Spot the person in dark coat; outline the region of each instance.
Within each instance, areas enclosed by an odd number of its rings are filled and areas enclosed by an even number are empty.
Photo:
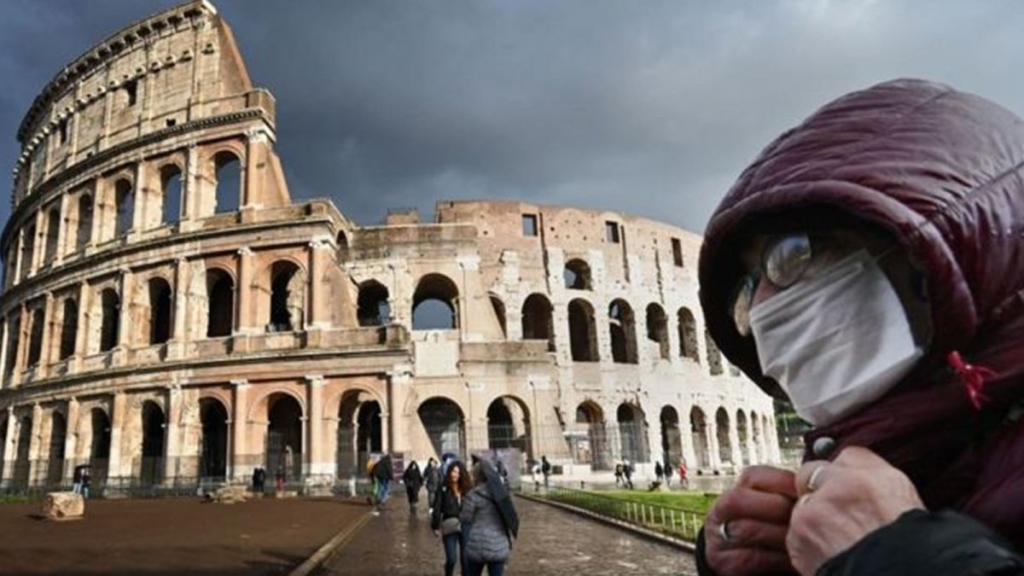
[[[379,512],[380,507],[387,501],[390,495],[390,487],[393,476],[393,464],[390,454],[385,453],[376,460],[372,465],[370,475],[374,483],[374,493],[373,500],[375,507],[375,512]]]
[[[460,516],[463,500],[472,488],[471,478],[460,460],[452,460],[446,468],[447,473],[442,484],[438,487],[431,519],[431,528],[435,536],[442,538],[445,552],[445,576],[452,576],[457,562],[461,565],[461,574],[466,575],[464,546],[465,540],[461,525]]]
[[[1024,344],[1024,122],[1009,111],[979,97],[928,81],[898,79],[840,97],[770,144],[732,186],[708,224],[698,267],[701,304],[709,333],[724,355],[766,392],[787,401],[814,427],[806,436],[804,464],[798,472],[753,465],[712,506],[697,541],[696,562],[700,575],[739,576],[758,574],[847,575],[1024,574]]]
[[[415,514],[418,505],[419,493],[423,484],[423,478],[418,465],[414,459],[403,473],[403,481],[405,485],[411,513]]]
[[[660,483],[664,480],[664,470],[661,465],[660,461],[656,462],[654,470],[657,482]]]
[[[460,516],[461,524],[465,535],[465,546],[466,566],[469,576],[481,576],[485,565],[489,576],[501,576],[510,555],[513,537],[518,533],[518,516],[510,495],[499,472],[485,460],[476,460],[471,471],[474,487],[464,499]]]
[[[431,457],[423,471],[424,484],[428,500],[428,514],[433,514],[434,502],[438,486],[440,482],[440,474],[437,461]]]

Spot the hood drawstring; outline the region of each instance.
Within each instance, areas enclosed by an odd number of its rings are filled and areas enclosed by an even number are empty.
[[[997,376],[996,372],[988,368],[981,366],[976,366],[966,363],[957,351],[952,351],[947,355],[947,360],[952,369],[954,370],[964,384],[967,394],[972,404],[976,410],[980,410],[983,403],[990,399],[983,394],[983,388],[985,384],[985,379]]]

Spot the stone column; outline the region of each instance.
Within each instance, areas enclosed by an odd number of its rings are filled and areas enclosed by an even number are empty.
[[[709,419],[706,425],[706,436],[708,440],[709,462],[712,469],[719,470],[722,464],[719,444],[717,434],[717,423]]]
[[[150,202],[150,194],[146,177],[146,163],[140,159],[136,162],[133,188],[134,198],[133,202],[132,227],[129,231],[129,236],[136,235],[146,228],[146,216]],[[147,89],[147,100],[149,90]]]
[[[24,228],[18,229],[18,237],[15,250],[14,259],[14,265],[12,268],[12,278],[7,285],[10,286],[21,280],[26,264],[23,257],[24,235],[25,235]]]
[[[53,335],[55,324],[55,304],[52,292],[48,291],[45,293],[44,310],[44,326],[41,344],[41,351],[39,365],[37,372],[40,378],[45,378],[49,373],[50,365],[55,355],[51,349],[53,345]]]
[[[184,357],[184,347],[187,341],[186,326],[186,318],[188,306],[188,291],[189,287],[188,268],[188,260],[182,256],[176,259],[173,299],[174,297],[174,309],[172,321],[172,331],[171,338],[168,344],[168,358],[177,359]]]
[[[122,442],[121,444],[122,431],[126,418],[126,402],[127,400],[125,392],[116,392],[113,396],[112,407],[110,417],[110,444],[108,466],[108,478],[118,478],[125,475],[121,461],[122,453]]]
[[[12,384],[16,385],[20,385],[25,364],[25,357],[27,353],[28,343],[27,330],[28,332],[29,315],[26,311],[26,306],[24,302],[18,309],[20,316],[18,323],[18,345],[15,354],[15,360],[14,369],[12,375]]]
[[[65,462],[63,474],[66,480],[68,477],[67,470],[72,470],[73,466],[77,464],[76,458],[77,452],[78,434],[80,415],[80,404],[76,397],[71,397],[67,403],[67,427],[64,450]]]
[[[39,479],[45,478],[46,463],[41,461],[40,458],[42,439],[41,435],[43,414],[41,404],[35,403],[32,409],[32,425],[29,449],[29,461],[30,465],[29,480],[29,486],[37,485]]]
[[[0,458],[2,458],[2,474],[0,474],[0,487],[8,486],[13,476],[16,453],[16,447],[14,435],[15,431],[15,416],[13,406],[6,408],[5,439],[2,446],[0,444]]]
[[[254,315],[252,303],[253,293],[252,285],[253,265],[253,252],[247,247],[242,247],[237,250],[238,260],[238,269],[237,273],[238,283],[235,288],[237,309],[235,321],[234,332],[241,334],[251,334],[259,332]]]
[[[53,265],[56,267],[61,265],[64,257],[68,250],[66,245],[68,241],[69,232],[68,227],[68,213],[70,201],[68,193],[62,194],[60,203],[61,223],[58,229],[57,249]],[[70,231],[72,237],[74,231]]]
[[[88,283],[84,282],[79,286],[78,311],[78,316],[76,330],[75,352],[72,364],[69,368],[69,372],[76,373],[81,371],[83,361],[88,352],[87,348],[88,334],[88,323],[90,319],[89,310],[90,301],[89,294],[89,287]]]
[[[198,149],[194,143],[188,146],[184,172],[182,175],[181,202],[181,221],[191,221],[197,218],[199,207],[199,201],[200,187],[198,183],[199,176],[199,160]]]
[[[167,388],[166,402],[167,406],[167,417],[165,429],[164,455],[165,459],[164,472],[164,482],[171,482],[176,477],[179,468],[180,446],[179,424],[181,416],[181,404],[183,400],[180,385],[173,384]]]
[[[263,173],[259,166],[265,163],[265,150],[268,139],[266,133],[261,129],[254,129],[246,132],[246,153],[240,177],[241,183],[239,205],[241,212],[261,207],[263,203],[259,202],[263,194],[263,179],[258,176]]]
[[[45,250],[45,237],[41,236],[45,219],[43,210],[39,210],[35,216],[35,237],[33,243],[33,253],[29,255],[31,264],[29,270],[32,275],[41,267],[43,257]]]
[[[11,321],[9,317],[5,317],[0,320],[0,335],[0,365],[0,390],[10,385],[7,375],[7,366],[14,360],[9,357],[9,342]],[[0,446],[0,462],[2,462],[3,452],[3,448]]]
[[[113,365],[122,365],[127,359],[127,349],[129,345],[133,326],[131,316],[132,297],[134,293],[133,272],[128,269],[121,269],[120,306],[118,324],[118,336]]]
[[[329,326],[329,307],[338,303],[332,303],[330,297],[330,287],[323,282],[322,278],[329,263],[328,259],[333,251],[331,242],[327,239],[316,239],[309,243],[309,292],[308,305],[309,309],[306,320],[306,329],[321,329]]]
[[[307,416],[308,430],[308,452],[309,474],[314,476],[332,473],[332,466],[323,453],[323,436],[324,432],[323,417],[323,397],[324,377],[320,375],[307,375],[305,378],[307,385],[308,404],[309,408]]]
[[[250,386],[247,380],[231,380],[234,391],[232,422],[232,460],[233,476],[235,480],[244,478],[247,470],[257,464],[254,460],[253,455],[248,452],[247,441],[247,435],[248,429],[247,424],[248,394]]]

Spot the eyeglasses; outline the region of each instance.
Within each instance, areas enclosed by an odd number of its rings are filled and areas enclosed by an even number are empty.
[[[758,266],[752,273],[744,276],[734,290],[730,303],[730,309],[737,331],[743,336],[748,336],[751,332],[749,316],[754,295],[763,276],[772,284],[780,289],[789,288],[799,280],[809,267],[813,255],[811,239],[805,232],[772,237],[766,244],[761,254]]]

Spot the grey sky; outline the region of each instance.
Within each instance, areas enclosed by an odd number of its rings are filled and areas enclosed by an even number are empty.
[[[900,76],[924,77],[985,96],[1024,114],[1024,1],[865,0],[749,1],[744,2],[556,0],[429,1],[395,0],[327,1],[220,0],[214,3],[231,24],[255,84],[271,89],[278,101],[278,147],[294,198],[331,197],[348,216],[365,225],[379,222],[388,207],[418,207],[428,220],[438,199],[496,198],[619,210],[703,231],[709,214],[736,177],[770,139],[841,93]],[[11,169],[18,152],[16,128],[37,93],[65,64],[120,27],[176,3],[150,0],[6,0],[0,7],[0,164]],[[2,202],[0,219],[6,221],[10,206]]]

